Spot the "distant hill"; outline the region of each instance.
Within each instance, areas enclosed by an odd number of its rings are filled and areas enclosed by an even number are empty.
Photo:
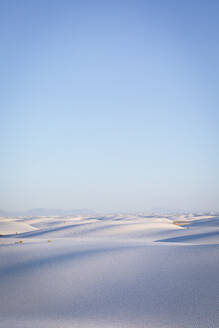
[[[5,211],[0,209],[0,216],[4,217],[13,216],[40,216],[60,216],[79,215],[95,215],[96,213],[95,211],[87,209],[83,209],[65,210],[60,209],[40,208],[33,208],[35,209],[30,209],[26,211],[15,211],[17,212]]]
[[[8,212],[5,211],[0,209],[0,217],[3,217],[8,216]]]

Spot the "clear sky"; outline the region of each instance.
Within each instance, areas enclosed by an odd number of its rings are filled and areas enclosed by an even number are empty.
[[[100,1],[92,0],[24,0],[0,0],[0,80],[1,86],[0,111],[0,208],[8,210],[28,209],[34,207],[47,207],[68,209],[81,208],[112,211],[146,210],[155,207],[209,210],[219,210],[219,7],[218,0],[165,0],[123,0]]]

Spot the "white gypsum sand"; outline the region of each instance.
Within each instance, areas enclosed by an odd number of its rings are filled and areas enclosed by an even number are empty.
[[[100,217],[44,217],[0,219],[0,287],[1,291],[0,304],[0,327],[9,328],[35,328],[42,327],[65,328],[105,328],[123,327],[150,328],[194,328],[219,327],[219,274],[219,216],[164,216],[154,217],[112,215]]]

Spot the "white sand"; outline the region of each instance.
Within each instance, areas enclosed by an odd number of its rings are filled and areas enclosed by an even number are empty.
[[[178,217],[149,217],[119,216],[76,218],[32,218],[0,219],[0,262],[0,327],[5,328],[77,328],[112,328],[117,327],[126,328],[219,328],[219,217],[182,216]],[[188,225],[182,226],[176,225],[174,221],[187,221]]]
[[[6,218],[0,218],[0,236],[3,235],[10,235],[22,233],[32,231],[37,230],[37,228],[35,228],[27,223],[28,222],[20,222],[22,221],[18,219]]]

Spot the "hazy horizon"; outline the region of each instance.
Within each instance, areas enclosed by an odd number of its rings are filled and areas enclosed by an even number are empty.
[[[218,19],[219,1],[190,1],[176,2],[171,0],[163,1],[74,1],[18,1],[13,0],[0,2],[1,65],[0,134],[0,210],[17,211],[34,208],[88,209],[100,211],[144,211],[156,207],[203,211],[219,211],[219,109],[218,87],[219,83],[219,24]]]
[[[185,209],[186,208],[163,207],[143,208],[145,209],[134,208],[130,208],[125,210],[120,208],[121,209],[107,210],[100,210],[93,208],[58,208],[34,207],[32,208],[21,209],[16,209],[12,210],[8,209],[0,208],[0,217],[5,215],[6,216],[21,216],[25,215],[32,216],[53,216],[78,215],[97,215],[101,215],[120,214],[118,213],[125,214],[130,214],[154,215],[158,214],[163,215],[192,214],[215,214],[215,215],[219,214],[219,210],[210,208],[208,209],[189,208]]]

